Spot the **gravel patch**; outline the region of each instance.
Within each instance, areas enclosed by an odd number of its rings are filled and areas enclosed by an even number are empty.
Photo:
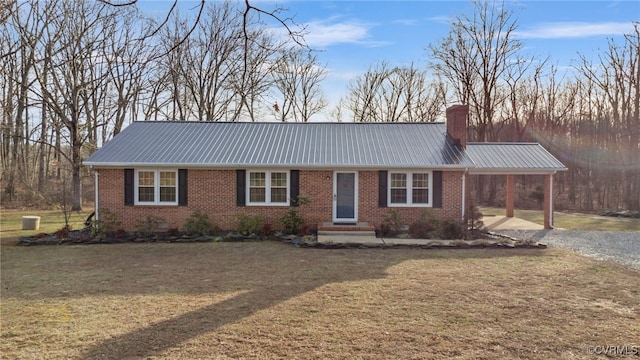
[[[583,255],[603,260],[613,261],[640,270],[640,232],[608,231],[580,231],[558,230],[500,230],[494,232],[511,236],[520,239],[534,239],[540,242],[548,244],[549,246],[569,249]]]

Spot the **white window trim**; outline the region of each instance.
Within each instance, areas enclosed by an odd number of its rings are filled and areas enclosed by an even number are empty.
[[[387,203],[389,207],[433,207],[433,171],[388,171],[387,188]],[[407,182],[407,203],[391,203],[391,175],[398,173],[406,174]],[[428,174],[428,180],[429,186],[428,190],[429,202],[427,203],[413,203],[413,173],[422,174]]]
[[[134,186],[134,205],[141,205],[174,206],[178,205],[179,186],[178,179],[178,169],[155,169],[157,168],[147,169],[141,168],[139,169],[135,169]],[[176,201],[172,202],[160,201],[160,172],[173,172],[175,175],[175,184],[176,182],[175,191],[175,197]],[[142,172],[154,172],[154,202],[139,201],[139,174],[140,170]]]
[[[246,171],[245,193],[247,206],[290,206],[290,190],[291,186],[290,177],[290,170],[275,170],[255,169]],[[271,202],[271,173],[286,173],[286,180],[287,184],[286,189],[287,199],[286,197],[286,202]],[[250,195],[250,174],[255,172],[261,173],[265,173],[265,202],[251,202]]]

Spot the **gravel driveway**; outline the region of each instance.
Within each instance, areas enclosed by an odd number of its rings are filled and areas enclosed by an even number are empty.
[[[608,260],[620,263],[640,270],[640,232],[606,231],[580,231],[558,230],[501,230],[495,232],[504,234],[521,239],[531,238],[554,247],[559,247],[569,249],[584,255],[604,260]]]

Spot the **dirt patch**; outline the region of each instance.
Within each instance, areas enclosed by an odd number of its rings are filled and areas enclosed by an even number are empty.
[[[536,359],[559,358],[589,358],[588,347],[600,345],[636,345],[640,335],[640,272],[623,267],[589,259],[561,249],[487,249],[427,250],[411,248],[377,249],[306,249],[271,241],[246,243],[132,244],[89,246],[4,247],[1,254],[2,289],[0,345],[6,358],[93,358],[104,359],[141,358],[167,359],[182,358],[320,358],[324,359],[361,358],[469,359],[510,358]]]

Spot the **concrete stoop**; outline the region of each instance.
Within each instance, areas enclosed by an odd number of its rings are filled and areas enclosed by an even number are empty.
[[[367,223],[345,224],[323,223],[318,225],[318,234],[317,241],[322,244],[375,244],[382,243],[375,237],[375,228]]]

